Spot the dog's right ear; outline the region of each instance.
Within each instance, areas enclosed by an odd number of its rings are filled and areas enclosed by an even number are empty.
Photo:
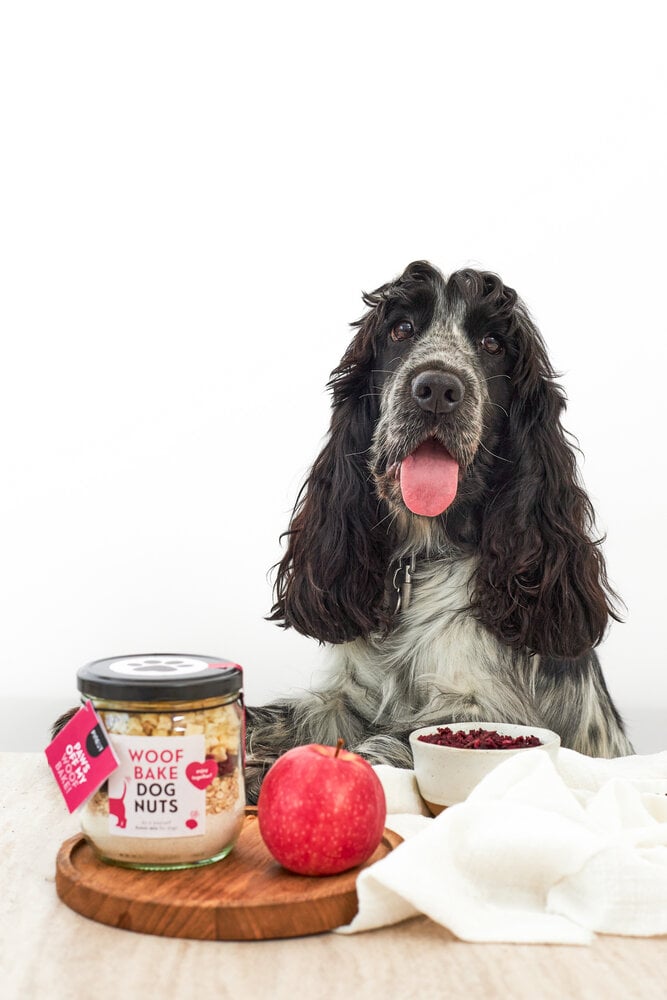
[[[314,464],[298,498],[286,536],[288,540],[287,551],[278,566],[275,587],[275,601],[270,619],[324,642],[341,643],[386,626],[386,614],[382,610],[386,567],[386,525],[376,529],[388,512],[374,491],[367,461],[378,409],[371,382],[377,335],[383,321],[386,286],[363,298],[371,310],[354,325],[359,329],[328,384],[333,393],[333,410],[328,440]]]

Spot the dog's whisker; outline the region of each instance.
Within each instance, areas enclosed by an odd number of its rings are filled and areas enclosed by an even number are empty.
[[[496,454],[489,449],[480,438],[479,446],[485,450],[489,454],[493,457],[499,460],[510,464],[514,464],[512,460]]]
[[[371,530],[375,530],[382,524],[387,520],[394,517],[394,511],[390,510],[387,515],[382,518],[373,525]]]

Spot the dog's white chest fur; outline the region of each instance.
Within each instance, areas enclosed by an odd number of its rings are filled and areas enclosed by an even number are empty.
[[[427,676],[455,687],[476,687],[484,675],[488,677],[498,659],[498,643],[469,612],[469,582],[474,567],[471,560],[440,560],[418,564],[414,576],[412,597],[409,607],[400,615],[395,631],[385,645],[397,655],[412,660],[415,678]]]
[[[469,612],[469,581],[474,567],[471,560],[443,560],[418,562],[414,573],[411,600],[408,608],[400,612],[394,628],[387,636],[371,636],[333,648],[334,673],[354,683],[362,701],[377,719],[407,712],[423,712],[431,703],[436,712],[440,694],[446,693],[448,701],[475,698],[507,669],[511,655]]]

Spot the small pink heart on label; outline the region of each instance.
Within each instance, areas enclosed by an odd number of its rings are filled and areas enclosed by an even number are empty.
[[[187,765],[186,770],[186,775],[188,779],[196,788],[201,789],[208,787],[217,775],[217,762],[214,760],[207,760],[203,762],[192,762]]]
[[[186,828],[187,827],[190,829],[195,829],[198,825],[197,820],[191,818],[185,821]]]

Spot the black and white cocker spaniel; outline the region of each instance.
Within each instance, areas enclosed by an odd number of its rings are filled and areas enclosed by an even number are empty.
[[[250,801],[256,799],[263,775],[277,756],[296,745],[312,742],[335,744],[337,739],[372,762],[411,768],[408,732],[424,725],[470,720],[503,721],[550,728],[560,734],[563,745],[596,757],[633,753],[593,652],[617,612],[594,527],[593,508],[577,477],[576,458],[559,420],[566,404],[539,333],[519,297],[493,273],[464,269],[446,278],[428,262],[411,263],[399,278],[363,296],[368,312],[355,324],[356,334],[332,376],[333,409],[329,436],[303,487],[287,533],[287,549],[277,571],[272,620],[333,646],[330,675],[319,691],[248,710],[247,775]]]

